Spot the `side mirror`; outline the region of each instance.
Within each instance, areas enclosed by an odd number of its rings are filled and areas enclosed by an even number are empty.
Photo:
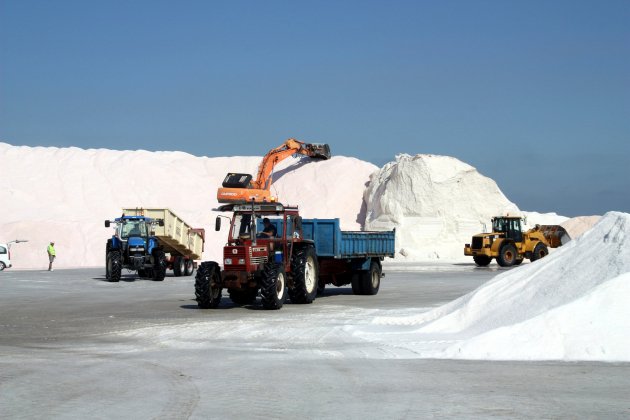
[[[215,231],[220,231],[221,225],[221,220],[220,216],[217,216],[215,222]]]
[[[302,229],[302,218],[301,216],[297,216],[294,221],[294,230],[299,231]]]
[[[108,220],[107,219],[104,223],[105,227],[108,228],[110,227],[110,221]]]

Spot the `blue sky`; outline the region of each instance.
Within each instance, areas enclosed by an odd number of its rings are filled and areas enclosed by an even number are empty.
[[[333,154],[358,157],[381,166],[399,153],[430,153],[454,156],[478,168],[480,172],[495,179],[506,195],[523,209],[570,215],[601,214],[609,210],[630,210],[630,1],[125,1],[4,1],[0,2],[0,140],[17,145],[70,146],[113,149],[180,150],[202,156],[261,155],[289,137],[330,144]]]

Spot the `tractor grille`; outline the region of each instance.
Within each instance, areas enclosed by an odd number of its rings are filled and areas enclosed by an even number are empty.
[[[267,255],[263,256],[252,256],[252,251],[251,247],[249,251],[250,255],[250,260],[251,264],[264,264],[268,261],[268,257]]]
[[[232,261],[232,264],[224,264],[224,270],[245,270],[246,264],[239,264],[239,260],[245,261],[246,256],[244,247],[225,247],[224,250],[224,262],[229,259]]]
[[[481,237],[473,237],[472,240],[472,249],[481,249],[483,245],[483,238]]]

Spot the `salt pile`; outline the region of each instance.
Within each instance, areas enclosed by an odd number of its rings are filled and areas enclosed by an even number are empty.
[[[452,157],[420,154],[413,156],[402,154],[397,156],[395,161],[389,163],[372,175],[364,196],[367,208],[365,226],[366,230],[397,229],[397,258],[416,260],[463,260],[463,246],[475,234],[484,231],[484,226],[489,227],[491,217],[507,213],[520,214],[518,207],[506,198],[493,180],[480,174],[475,168]]]
[[[371,328],[356,330],[355,335],[373,341],[384,341],[395,347],[408,350],[420,357],[473,359],[630,361],[630,307],[627,303],[630,296],[630,213],[608,212],[593,228],[542,260],[504,273],[470,293],[448,304],[425,313],[410,316],[377,318]]]
[[[601,216],[581,216],[572,218],[561,223],[561,224],[569,234],[571,238],[577,238],[593,227],[596,223],[600,220]]]
[[[206,228],[207,238],[204,260],[219,260],[227,231],[214,232],[214,224],[217,190],[227,172],[255,173],[261,157],[229,157],[215,158],[199,157],[180,152],[121,151],[69,148],[17,147],[0,142],[0,186],[4,195],[0,205],[0,242],[18,238],[30,240],[14,247],[12,257],[15,268],[41,268],[47,265],[46,244],[55,239],[58,252],[57,267],[103,266],[103,246],[111,231],[103,227],[103,220],[119,216],[122,207],[168,207],[193,226]],[[463,244],[469,242],[472,235],[483,231],[492,216],[508,213],[519,214],[518,208],[505,197],[494,181],[478,173],[473,167],[451,157],[427,155],[401,155],[380,170],[374,165],[354,158],[335,156],[327,161],[312,162],[309,158],[290,158],[278,165],[273,176],[272,192],[285,204],[298,204],[304,217],[340,218],[343,230],[376,230],[397,229],[397,259],[410,260],[470,261],[463,254]],[[565,221],[564,217],[553,214],[525,213],[530,224],[554,224]]]
[[[102,221],[119,216],[123,207],[168,207],[193,226],[206,228],[207,237],[204,260],[220,260],[227,232],[214,232],[214,219],[218,213],[212,211],[217,205],[216,192],[227,172],[255,173],[261,157],[227,157],[215,158],[199,157],[180,152],[116,151],[100,149],[21,147],[0,143],[0,190],[4,192],[0,205],[0,243],[18,238],[30,240],[12,247],[12,261],[15,269],[47,267],[46,245],[53,239],[56,243],[58,258],[55,264],[57,268],[103,266],[105,242],[113,230],[104,228]],[[327,161],[307,163],[309,158],[290,158],[277,166],[272,189],[284,203],[299,204],[303,217],[340,218],[344,229],[359,230],[363,221],[362,195],[370,174],[378,168],[374,165],[352,158],[336,156]]]

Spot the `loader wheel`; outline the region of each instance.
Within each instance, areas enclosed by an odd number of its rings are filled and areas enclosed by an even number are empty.
[[[174,276],[177,277],[182,276],[185,270],[185,263],[183,257],[179,256],[176,256],[173,264],[173,268]]]
[[[509,267],[515,264],[517,253],[516,248],[511,242],[502,246],[496,259],[498,264],[502,267]]]
[[[233,289],[228,290],[230,298],[235,304],[240,305],[251,305],[255,301],[257,294],[257,290],[253,289],[243,290]]]
[[[473,256],[473,259],[475,263],[479,266],[484,267],[489,265],[492,259],[492,258],[489,257],[485,255],[476,255],[478,256]]]
[[[516,258],[514,265],[520,265],[524,260],[524,258]]]
[[[221,300],[222,294],[220,268],[216,262],[210,261],[212,262],[204,262],[199,266],[195,280],[195,292],[196,300],[200,309],[206,309],[217,308]]]
[[[122,264],[120,252],[116,250],[112,250],[107,254],[106,263],[106,278],[111,282],[119,282],[121,277]]]
[[[165,254],[162,250],[157,249],[153,251],[153,261],[154,259],[153,267],[153,277],[152,277],[154,281],[163,281],[165,277],[166,271],[166,266],[167,266]]]
[[[533,262],[544,257],[549,253],[546,245],[542,243],[538,243],[535,247],[530,259],[532,263]]]
[[[289,289],[289,295],[292,303],[301,304],[311,304],[316,297],[318,290],[318,279],[319,281],[317,258],[314,248],[310,246],[297,250],[292,259],[291,264],[291,268],[293,275],[293,287]]]
[[[193,274],[194,270],[194,264],[192,259],[187,259],[189,260],[185,260],[185,264],[184,275],[186,276],[190,276]]]
[[[285,271],[282,265],[273,263],[267,263],[264,267],[262,276],[261,293],[263,307],[266,309],[280,309],[283,305],[286,298],[286,276]]]
[[[361,291],[363,295],[375,295],[378,293],[380,286],[381,272],[381,268],[379,263],[373,260],[370,265],[370,269],[367,271],[363,271],[359,273],[359,277],[361,282]]]

